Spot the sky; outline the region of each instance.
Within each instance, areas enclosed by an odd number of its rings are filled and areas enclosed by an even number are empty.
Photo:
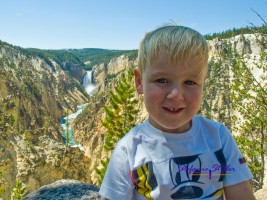
[[[165,24],[176,24],[190,27],[197,30],[203,35],[221,32],[234,28],[250,26],[252,23],[257,26],[263,25],[262,21],[251,9],[257,11],[267,22],[267,0],[0,0],[0,40],[16,46],[24,48],[55,49],[69,49],[96,48],[126,50],[138,49],[138,45],[144,34],[156,28]]]

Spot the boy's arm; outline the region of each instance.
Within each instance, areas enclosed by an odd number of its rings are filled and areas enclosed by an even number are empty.
[[[228,186],[224,188],[224,192],[225,194],[226,200],[241,200],[239,199],[246,200],[256,200],[252,191],[249,184],[249,181],[245,181],[234,185]]]
[[[106,170],[104,178],[100,187],[99,194],[103,197],[108,200],[111,199],[116,199],[131,200],[133,192],[134,186],[131,178],[129,162],[126,150],[122,146],[117,144],[114,150],[113,150],[111,158],[110,158],[108,166]]]

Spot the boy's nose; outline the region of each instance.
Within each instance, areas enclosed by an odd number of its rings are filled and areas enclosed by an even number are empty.
[[[168,99],[178,100],[179,99],[183,99],[183,95],[182,92],[183,94],[181,87],[177,86],[173,87],[172,87],[168,95],[167,96]]]

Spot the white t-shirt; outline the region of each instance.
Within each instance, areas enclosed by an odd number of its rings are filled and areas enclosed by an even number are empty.
[[[111,200],[130,200],[135,199],[139,200],[150,199],[160,200],[183,199],[223,199],[223,187],[236,184],[252,178],[252,175],[229,130],[223,125],[200,116],[195,116],[192,120],[192,126],[190,130],[184,133],[174,134],[163,132],[152,126],[148,120],[136,126],[118,142],[113,152],[102,184],[99,193],[103,196]]]

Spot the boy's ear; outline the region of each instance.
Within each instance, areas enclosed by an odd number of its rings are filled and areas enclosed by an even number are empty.
[[[135,69],[134,72],[135,84],[136,90],[138,93],[139,94],[143,94],[142,78],[142,76],[139,70],[137,69]]]

